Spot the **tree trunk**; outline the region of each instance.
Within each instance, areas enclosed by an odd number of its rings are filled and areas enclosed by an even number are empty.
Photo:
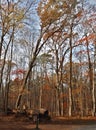
[[[92,111],[92,116],[96,115],[95,114],[95,108],[94,110],[95,106],[95,101],[94,97],[95,99],[94,94],[94,89],[93,78],[92,65],[90,58],[89,50],[90,52],[89,47],[89,45],[88,40],[86,40],[87,50],[88,59],[89,71],[89,83],[90,87],[89,85],[90,89],[91,99],[92,97],[91,101],[92,99],[92,109],[91,107]],[[88,39],[87,37],[87,33],[86,35],[86,39]]]
[[[34,66],[35,61],[37,57],[37,56],[42,48],[44,44],[45,44],[47,39],[42,43],[41,42],[42,36],[43,36],[42,31],[42,27],[41,29],[40,36],[38,40],[35,48],[33,54],[33,56],[30,62],[29,68],[25,76],[22,86],[21,90],[17,98],[16,104],[15,107],[18,108],[20,104],[23,92],[25,88],[27,81],[28,78],[32,69]],[[41,43],[41,44],[40,44],[40,43]]]
[[[93,74],[93,83],[92,92],[93,106],[92,116],[95,116],[96,110],[95,111],[96,104],[95,97],[95,93],[96,79],[96,45],[95,43],[94,52],[94,61]],[[95,42],[96,42],[96,41],[95,40]]]
[[[72,104],[73,106],[72,101],[72,34],[73,28],[73,24],[72,22],[70,29],[70,42],[69,40],[70,47],[70,75],[69,88],[69,116],[72,116]]]

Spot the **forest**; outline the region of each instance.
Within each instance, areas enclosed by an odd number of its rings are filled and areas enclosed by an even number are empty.
[[[91,0],[0,0],[0,112],[8,113],[8,109],[22,109],[23,105],[27,105],[27,109],[37,109],[44,108],[49,111],[51,116],[56,116],[71,117],[75,116],[86,117],[90,116],[92,117],[96,116],[96,2],[88,2]]]

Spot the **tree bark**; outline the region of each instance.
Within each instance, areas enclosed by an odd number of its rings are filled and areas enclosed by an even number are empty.
[[[95,114],[95,98],[94,94],[94,92],[95,94],[94,89],[93,76],[92,65],[90,57],[90,52],[89,54],[90,49],[89,51],[89,45],[87,35],[86,33],[86,41],[87,51],[88,59],[89,73],[89,84],[91,97],[92,99],[91,98],[92,102],[92,116],[96,115]],[[94,56],[94,58],[95,58],[95,57]]]
[[[72,116],[72,104],[73,106],[72,101],[72,34],[73,28],[73,24],[72,22],[70,29],[70,42],[69,40],[70,47],[70,75],[69,88],[69,116]]]

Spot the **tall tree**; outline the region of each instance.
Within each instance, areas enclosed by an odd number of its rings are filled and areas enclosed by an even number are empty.
[[[17,30],[20,29],[21,25],[23,25],[24,24],[25,16],[27,16],[28,11],[29,11],[31,6],[36,3],[32,0],[29,4],[29,1],[26,1],[23,3],[25,6],[22,6],[22,1],[12,1],[6,0],[4,1],[0,1],[0,29],[1,27],[0,36],[1,34],[0,39],[1,39],[0,42],[0,62],[2,58],[3,60],[1,61],[3,61],[2,65],[0,69],[1,69],[0,82],[1,93],[3,94],[4,87],[5,85],[5,91],[6,91],[4,95],[1,96],[4,96],[5,94],[6,102],[5,104],[7,104],[8,98],[7,100],[8,96],[7,97],[9,88],[8,82],[10,82],[10,78],[7,77],[10,77],[11,67],[10,65],[10,67],[6,65],[6,61],[9,60],[12,62],[12,54],[13,50],[11,49],[15,48],[13,46],[14,39],[14,35],[17,36],[18,34],[17,35]],[[9,68],[8,71],[6,71],[6,70],[7,66]],[[5,75],[5,71],[7,72],[6,76]],[[28,2],[28,3],[26,7],[26,2]],[[6,111],[7,109],[7,105],[5,105],[6,107]],[[7,82],[6,82],[3,80],[7,80]]]

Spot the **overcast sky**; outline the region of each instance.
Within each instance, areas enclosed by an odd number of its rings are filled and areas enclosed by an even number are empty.
[[[96,4],[96,0],[87,0],[90,2],[88,3],[95,4]]]

